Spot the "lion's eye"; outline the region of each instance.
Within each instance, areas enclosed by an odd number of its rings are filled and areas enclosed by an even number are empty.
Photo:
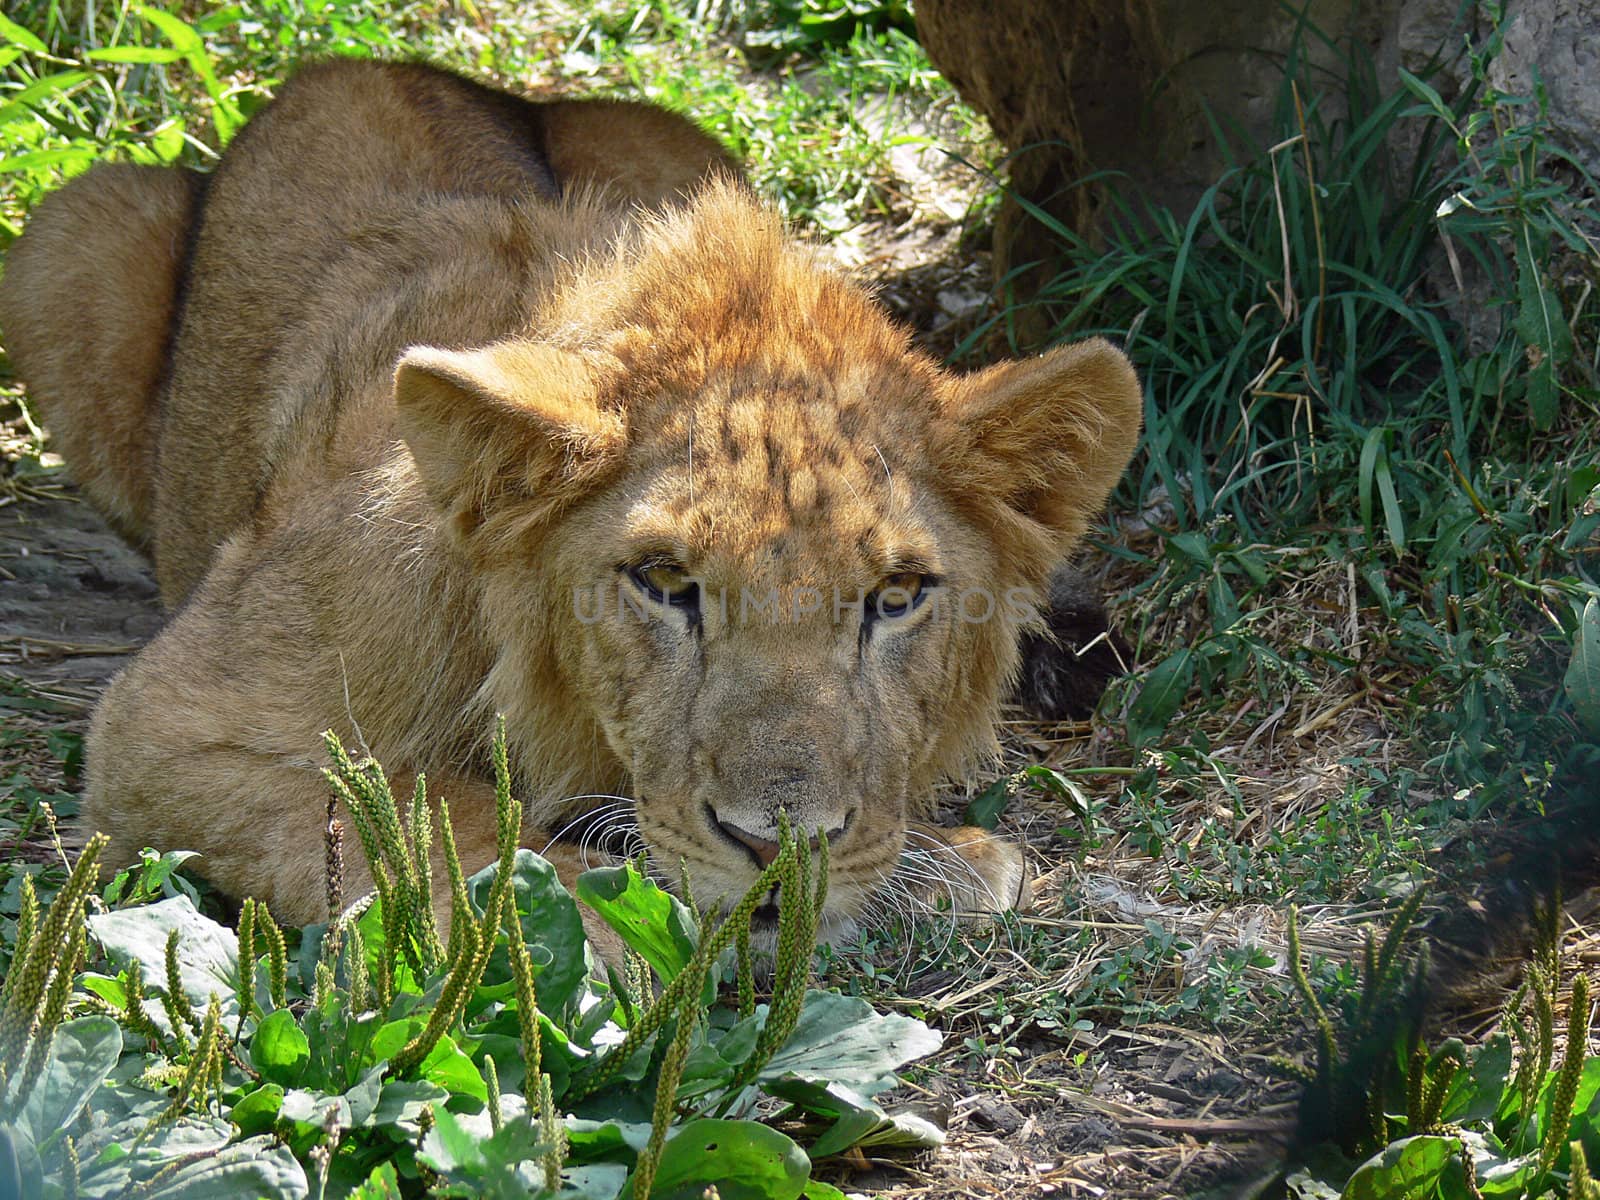
[[[869,615],[891,619],[904,616],[919,606],[927,595],[928,577],[916,573],[902,572],[885,577],[867,599]]]
[[[657,560],[634,565],[627,568],[628,575],[637,586],[655,601],[673,606],[687,606],[698,600],[698,584],[689,578],[684,567],[674,562]]]

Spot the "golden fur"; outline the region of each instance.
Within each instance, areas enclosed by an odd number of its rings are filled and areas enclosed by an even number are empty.
[[[152,555],[173,619],[105,693],[89,735],[87,822],[112,835],[112,861],[148,845],[199,850],[210,879],[297,922],[324,918],[318,732],[331,726],[407,780],[421,770],[449,801],[469,866],[493,857],[492,793],[481,774],[494,713],[505,713],[532,845],[605,798],[626,795],[655,864],[671,879],[685,866],[700,898],[737,897],[754,877],[783,809],[802,827],[831,833],[830,918],[848,921],[893,875],[907,837],[972,869],[962,900],[1000,908],[1026,895],[1020,853],[976,831],[920,826],[935,787],[994,748],[993,720],[1034,614],[1004,598],[1043,585],[1125,467],[1139,426],[1139,387],[1124,356],[1098,340],[956,378],[922,355],[861,291],[820,267],[737,182],[722,151],[682,119],[641,105],[529,104],[426,68],[343,62],[305,70],[240,135],[206,184],[177,172],[101,166],[45,203],[10,256],[0,295],[7,347],[90,497]],[[864,594],[917,577],[935,601],[887,619],[851,605]],[[653,599],[640,572],[697,585],[694,605]],[[559,843],[548,850],[570,881],[579,855]]]

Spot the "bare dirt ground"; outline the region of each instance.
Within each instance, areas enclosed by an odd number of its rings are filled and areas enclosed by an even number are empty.
[[[127,546],[71,488],[53,484],[0,506],[0,669],[15,674],[37,688],[70,701],[89,702],[132,653],[160,628],[162,617],[156,587],[145,559]]]

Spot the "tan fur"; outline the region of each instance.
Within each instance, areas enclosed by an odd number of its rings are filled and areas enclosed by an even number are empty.
[[[71,461],[79,484],[122,536],[148,551],[154,522],[154,470],[158,422],[153,409],[166,358],[184,237],[203,177],[192,171],[102,163],[42,203],[31,216],[27,236],[13,245],[6,258],[6,278],[17,281],[5,289],[3,328],[8,355],[29,383],[29,394],[53,428],[55,447]],[[56,414],[68,403],[82,419],[56,422]]]
[[[131,179],[94,171],[44,208],[54,232],[37,247],[26,233],[0,286],[7,343],[81,472],[120,480],[134,532],[149,532],[172,621],[107,691],[90,732],[87,820],[112,835],[111,858],[130,858],[144,844],[198,849],[213,881],[299,922],[323,918],[319,730],[331,726],[404,777],[422,769],[448,799],[471,866],[492,857],[492,801],[482,773],[494,713],[505,713],[531,844],[607,796],[629,796],[656,867],[673,880],[685,866],[701,899],[736,898],[756,876],[759,844],[775,837],[780,808],[800,827],[831,834],[830,917],[848,921],[893,876],[907,835],[972,868],[957,902],[1004,908],[1027,893],[1019,852],[976,831],[936,831],[922,823],[934,788],[994,749],[994,715],[1034,615],[1002,598],[1043,584],[1123,470],[1139,427],[1139,388],[1124,356],[1098,340],[958,379],[928,360],[860,291],[821,268],[729,174],[724,154],[682,119],[638,105],[524,105],[423,68],[342,62],[305,71],[239,135],[209,185],[160,409],[156,479],[94,436],[134,438],[153,407],[146,395],[103,396],[69,367],[36,375],[42,363],[99,363],[135,336],[142,364],[162,319],[119,283],[105,327],[84,328],[48,281],[114,242],[121,259],[163,262],[148,239],[180,226],[181,186],[157,179],[131,202],[158,215],[132,230],[66,226]],[[908,570],[999,601],[985,620],[933,601],[898,619],[866,622],[849,601]],[[626,568],[670,558],[700,583],[698,617],[647,598]],[[577,856],[552,849],[569,880]]]

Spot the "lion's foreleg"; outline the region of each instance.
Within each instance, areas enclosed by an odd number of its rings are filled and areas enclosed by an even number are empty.
[[[980,827],[943,827],[915,821],[907,826],[907,849],[915,866],[908,874],[908,882],[928,900],[936,901],[947,897],[956,912],[973,914],[1028,910],[1032,895],[1032,875],[1022,846]]]

